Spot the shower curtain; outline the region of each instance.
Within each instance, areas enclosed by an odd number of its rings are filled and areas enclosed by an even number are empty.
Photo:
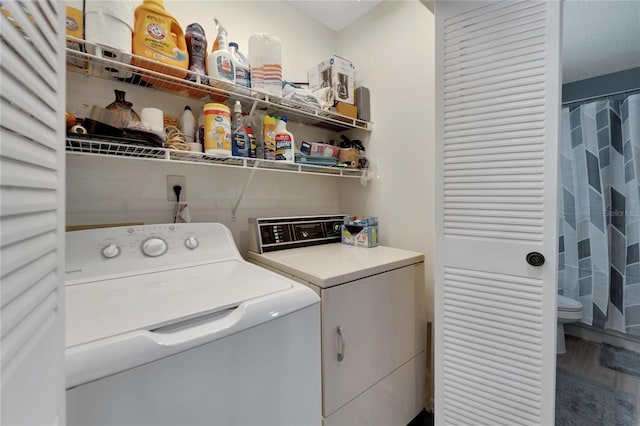
[[[584,323],[603,329],[611,329],[640,336],[640,93],[618,100],[601,100],[563,109],[560,148],[559,235],[558,292],[582,303],[584,307]]]

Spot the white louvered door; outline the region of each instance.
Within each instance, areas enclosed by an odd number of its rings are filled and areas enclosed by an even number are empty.
[[[552,425],[554,421],[557,233],[556,226],[557,162],[560,98],[560,49],[561,3],[557,1],[540,2],[529,1],[479,2],[438,1],[436,5],[437,145],[435,320],[435,420],[437,425]],[[546,258],[544,265],[536,267],[527,264],[526,257],[529,252],[541,252]]]
[[[0,425],[52,425],[65,423],[64,322],[64,194],[65,188],[64,149],[65,74],[64,37],[65,29],[64,2],[54,1],[9,0],[0,2],[2,9],[0,28],[1,47],[0,58],[0,237],[0,327],[1,331],[0,350],[1,370]]]

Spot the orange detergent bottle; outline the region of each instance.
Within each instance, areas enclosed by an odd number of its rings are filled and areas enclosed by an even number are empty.
[[[136,56],[132,58],[131,64],[136,66],[182,79],[186,76],[189,64],[188,53],[184,33],[178,22],[165,9],[162,0],[145,0],[135,9],[135,23],[132,38],[132,53]],[[143,79],[156,87],[160,87],[172,90],[181,90],[183,86],[161,78],[150,73],[142,73]]]

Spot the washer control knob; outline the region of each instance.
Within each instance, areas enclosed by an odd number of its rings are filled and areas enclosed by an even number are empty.
[[[166,242],[162,239],[157,237],[151,237],[144,241],[142,245],[142,250],[144,254],[150,257],[155,257],[159,256],[163,254],[167,251],[168,247]]]
[[[342,228],[340,224],[334,224],[333,226],[333,230],[336,232],[340,232]]]
[[[102,248],[102,255],[106,258],[113,258],[119,255],[120,253],[120,248],[115,244],[113,242]]]
[[[309,237],[309,233],[306,231],[302,231],[301,234],[303,238],[307,238]]]
[[[195,237],[191,236],[192,237],[187,238],[184,243],[186,247],[190,249],[194,249],[198,247],[199,243],[197,239]]]

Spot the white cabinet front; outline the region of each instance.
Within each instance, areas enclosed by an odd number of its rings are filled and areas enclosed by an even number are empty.
[[[322,290],[322,311],[323,415],[327,417],[399,367],[424,349],[424,303],[423,282],[424,264],[416,264]]]

